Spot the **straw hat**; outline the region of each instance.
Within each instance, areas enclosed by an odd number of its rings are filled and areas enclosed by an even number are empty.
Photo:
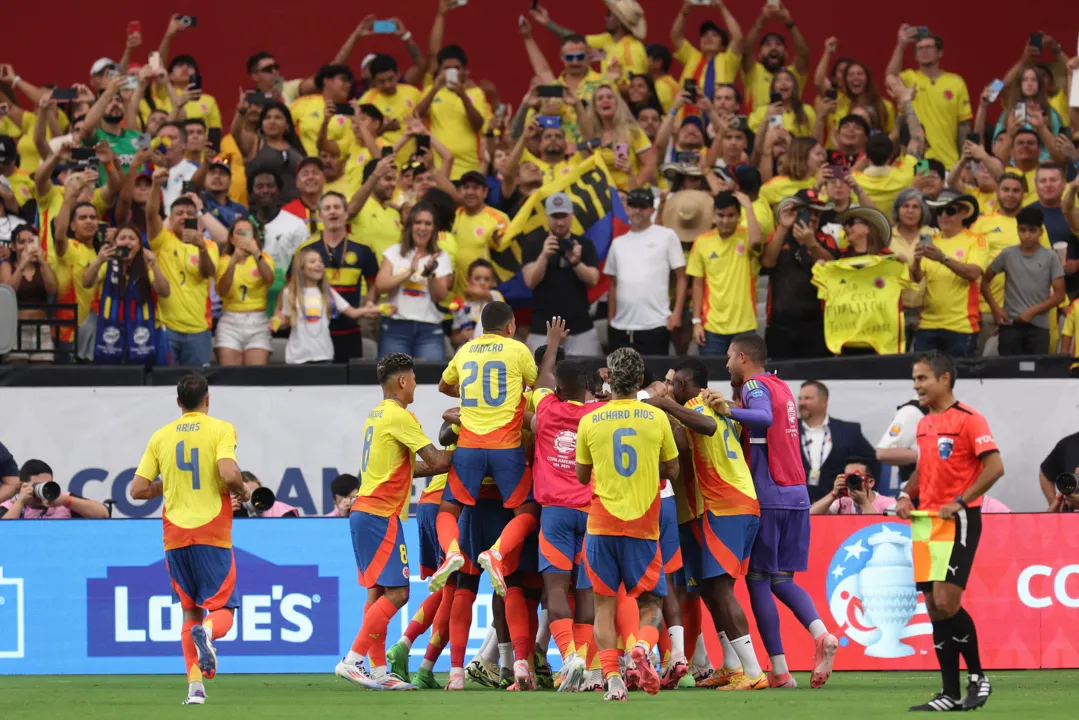
[[[848,218],[855,218],[864,221],[876,237],[877,242],[883,247],[888,247],[891,237],[891,226],[887,217],[877,209],[868,207],[852,207],[836,216],[836,223],[842,226]]]
[[[712,230],[714,215],[714,201],[711,195],[703,191],[686,190],[669,195],[664,205],[662,220],[663,226],[674,230],[683,245],[690,245],[700,235]]]
[[[950,205],[957,205],[965,210],[963,224],[967,226],[971,225],[978,217],[980,208],[977,199],[968,194],[962,194],[952,188],[947,188],[941,191],[941,192],[936,200],[927,199],[926,203],[935,211]]]
[[[610,11],[629,31],[637,39],[643,41],[647,34],[647,27],[643,7],[635,0],[603,0]]]

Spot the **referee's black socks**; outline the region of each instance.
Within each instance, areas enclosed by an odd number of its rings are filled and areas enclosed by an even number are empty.
[[[959,659],[961,655],[967,665],[968,673],[982,675],[976,629],[972,618],[962,606],[952,618],[932,622],[934,646],[940,667],[944,694],[952,698],[961,698]]]

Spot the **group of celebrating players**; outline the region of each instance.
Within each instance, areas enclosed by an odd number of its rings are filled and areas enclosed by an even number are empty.
[[[463,346],[442,374],[439,390],[461,402],[444,414],[439,451],[409,409],[417,386],[411,357],[395,353],[380,359],[376,373],[385,397],[365,421],[360,469],[362,483],[349,517],[359,581],[368,591],[362,626],[335,674],[357,685],[381,691],[439,687],[431,669],[448,642],[452,663],[446,690],[465,689],[464,658],[480,574],[485,571],[496,594],[492,634],[467,673],[477,683],[525,692],[544,682],[546,639],[553,635],[563,659],[558,692],[605,691],[605,700],[625,700],[634,688],[654,694],[684,683],[730,691],[797,687],[784,655],[776,598],[790,609],[816,642],[810,686],[820,688],[829,680],[838,644],[793,574],[808,569],[809,511],[795,402],[785,381],[765,372],[765,342],[753,332],[735,337],[727,354],[733,398],[709,388],[706,366],[690,359],[662,380],[649,382],[642,357],[629,347],[614,351],[598,376],[558,355],[567,330],[559,317],[548,323],[548,344],[533,355],[515,337],[514,313],[507,304],[493,301],[481,311],[485,334]],[[177,400],[186,415],[156,432],[136,473],[135,489],[148,498],[165,491],[165,548],[174,592],[185,610],[182,640],[189,684],[187,703],[205,702],[204,680],[217,671],[213,640],[227,634],[236,602],[227,494],[245,495],[235,458],[235,429],[206,415],[209,399],[205,379],[190,375],[180,382]],[[941,459],[924,463],[907,487],[914,495],[921,487],[921,504],[956,529],[947,581],[920,585],[932,622],[945,688],[919,710],[973,709],[985,703],[991,689],[980,668],[974,624],[959,604],[980,532],[980,497],[1004,472],[984,417],[954,401],[955,364],[949,357],[933,351],[914,364],[915,389],[929,412],[918,431],[924,459],[931,448]],[[422,573],[431,590],[400,641],[386,649],[387,626],[409,597],[408,559],[404,536],[413,477],[435,476],[417,507]],[[743,576],[771,668],[761,669],[734,585]],[[724,647],[722,661],[714,671],[702,646],[702,600]],[[419,672],[408,675],[410,643],[430,627],[432,634]],[[959,691],[959,654],[968,662],[967,697]],[[904,493],[896,512],[909,518],[911,501]],[[945,635],[965,632],[962,647]]]

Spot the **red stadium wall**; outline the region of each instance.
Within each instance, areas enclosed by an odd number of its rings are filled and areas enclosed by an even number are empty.
[[[24,3],[6,17],[17,30],[5,36],[0,62],[12,63],[23,77],[36,84],[85,82],[92,62],[103,55],[118,59],[123,49],[128,20],[141,20],[145,42],[134,57],[141,62],[160,39],[170,12],[198,15],[200,27],[182,32],[173,42],[172,53],[192,53],[202,66],[207,91],[219,98],[227,127],[240,87],[249,84],[244,65],[248,55],[263,48],[275,53],[287,78],[311,73],[330,58],[364,15],[399,16],[424,48],[436,0],[414,0],[398,3],[363,0],[356,4],[315,0],[288,3],[274,0],[258,3],[197,0],[152,5],[131,0],[113,0],[94,12],[80,13],[74,25],[58,21],[56,4]],[[816,64],[828,35],[840,37],[840,54],[867,62],[879,78],[893,48],[898,27],[902,22],[928,26],[945,39],[944,67],[965,77],[973,100],[992,77],[1002,73],[1015,62],[1030,31],[1042,29],[1053,34],[1072,53],[1079,11],[1055,0],[1028,0],[1019,7],[1003,0],[985,0],[975,4],[929,0],[888,3],[857,4],[849,0],[787,0],[811,47],[811,63]],[[462,44],[479,79],[493,80],[505,100],[516,106],[529,81],[526,56],[516,29],[516,17],[530,7],[529,0],[471,0],[468,6],[449,12],[446,41]],[[605,9],[601,0],[542,0],[557,22],[583,32],[597,32],[603,28]],[[641,0],[649,20],[649,41],[669,43],[669,28],[682,0]],[[360,43],[349,62],[356,68],[367,51],[389,51],[405,62],[408,56],[399,42],[376,37]],[[762,2],[729,4],[745,30],[751,25]],[[538,29],[536,34],[553,67],[557,67],[557,44],[546,30]],[[689,20],[688,36],[693,39],[699,22],[718,13],[696,10]],[[983,33],[986,26],[994,28],[989,37]]]

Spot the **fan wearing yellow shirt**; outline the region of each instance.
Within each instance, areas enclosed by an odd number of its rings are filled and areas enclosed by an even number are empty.
[[[179,379],[176,402],[184,415],[157,430],[151,437],[136,470],[130,489],[133,498],[147,500],[164,495],[162,518],[166,564],[174,593],[183,611],[183,624],[180,636],[189,688],[186,704],[205,704],[204,680],[215,677],[218,659],[212,641],[224,637],[233,626],[235,608],[239,607],[231,532],[233,515],[231,496],[242,503],[249,498],[236,458],[237,434],[231,423],[208,416],[209,394],[206,378],[191,373]]]
[[[438,66],[437,77],[428,86],[415,111],[416,116],[427,122],[431,135],[439,140],[455,156],[450,179],[456,181],[466,172],[478,170],[481,166],[479,155],[481,132],[491,113],[482,89],[474,85],[469,87],[466,52],[457,45],[449,45],[440,50],[437,57]],[[442,165],[440,156],[436,165]]]
[[[593,127],[599,135],[601,143],[597,151],[610,172],[615,186],[622,191],[648,186],[654,178],[657,162],[656,153],[648,137],[633,118],[628,106],[610,85],[604,85],[596,91],[593,103],[589,110]]]
[[[584,36],[572,34],[561,37],[561,58],[563,66],[563,72],[556,78],[541,50],[532,36],[530,23],[526,22],[518,26],[534,73],[543,85],[562,84],[569,92],[563,95],[577,102],[562,104],[558,113],[562,118],[562,125],[568,139],[574,143],[581,140],[579,128],[579,113],[584,109],[576,103],[590,103],[595,90],[605,82],[604,75],[592,69],[589,62],[590,51]],[[667,54],[667,67],[670,62],[670,53],[664,49]],[[532,91],[529,98],[536,96]],[[531,121],[531,113],[526,120]]]
[[[341,158],[338,144],[331,140],[322,140],[319,146],[319,158],[323,165],[325,180],[323,194],[330,192],[336,192],[347,198],[351,198],[358,191],[362,184],[360,181],[362,177],[352,173],[346,173],[345,168],[351,158]]]
[[[932,33],[920,38],[918,28],[905,24],[900,27],[897,44],[887,67],[887,75],[899,77],[906,86],[918,88],[912,103],[925,132],[927,141],[926,157],[939,160],[948,168],[954,166],[959,156],[959,147],[970,131],[973,115],[968,91],[963,78],[958,75],[942,71],[940,64],[943,54],[943,40]],[[915,55],[918,65],[917,69],[901,70],[905,49],[913,41],[915,45]]]
[[[502,241],[510,220],[504,213],[486,204],[488,189],[486,179],[481,173],[473,171],[462,176],[458,189],[462,206],[458,208],[452,232],[456,239],[457,249],[454,261],[455,283],[452,292],[456,295],[463,297],[468,283],[468,270],[473,261],[481,258],[489,260],[491,252],[503,250],[505,246]]]
[[[354,235],[374,252],[377,262],[381,266],[385,250],[401,241],[402,226],[400,213],[393,203],[397,180],[397,173],[392,156],[378,160],[370,160],[364,168],[363,184],[350,201],[349,210]]]
[[[682,86],[677,79],[669,74],[674,59],[670,51],[666,46],[657,43],[653,43],[646,46],[649,69],[648,73],[653,82],[662,111],[669,111],[675,99],[682,91]]]
[[[399,353],[392,353],[381,359],[376,368],[376,376],[383,392],[383,401],[369,412],[362,433],[363,441],[360,462],[361,485],[349,516],[352,540],[360,584],[367,588],[369,601],[365,610],[362,625],[348,653],[334,670],[338,676],[363,687],[379,690],[409,690],[417,687],[389,672],[386,666],[385,638],[389,622],[408,600],[410,583],[403,520],[407,520],[413,478],[434,475],[447,471],[453,451],[438,450],[426,436],[417,418],[408,408],[415,399],[416,381],[412,357]],[[364,658],[370,654],[371,670],[367,669]],[[422,462],[414,461],[417,454]]]
[[[913,155],[904,153],[892,163],[894,147],[892,140],[884,133],[877,133],[866,140],[865,153],[870,164],[862,171],[854,173],[855,182],[862,188],[875,207],[886,213],[891,212],[898,194],[904,189],[911,186],[914,178],[914,171],[918,158]]]
[[[322,126],[328,122],[327,137],[338,143],[340,151],[347,156],[351,153],[357,142],[351,127],[351,122],[347,116],[336,113],[336,106],[347,104],[354,77],[348,65],[325,65],[319,69],[315,77],[315,84],[319,94],[307,95],[296,100],[288,107],[295,127],[307,156],[318,156],[318,140]],[[331,107],[334,111],[331,117]]]
[[[936,200],[927,203],[936,210],[940,231],[931,244],[919,243],[914,252],[915,260],[911,268],[911,279],[916,283],[925,278],[926,288],[921,318],[915,338],[914,351],[921,352],[937,349],[956,357],[974,357],[980,325],[979,298],[979,280],[988,263],[986,239],[969,229],[978,217],[978,206],[972,197],[946,188]]]
[[[746,107],[755,110],[770,104],[770,90],[775,72],[785,67],[795,77],[797,88],[803,88],[809,72],[809,47],[787,8],[766,3],[745,38],[744,47],[749,48],[756,44],[764,25],[771,20],[781,21],[790,31],[795,46],[795,59],[790,63],[786,42],[782,36],[771,31],[761,38],[757,55],[744,52],[741,59],[741,78],[745,96]]]
[[[190,88],[197,81],[201,83],[197,61],[191,55],[179,55],[170,60],[167,81],[178,94],[182,95],[190,89],[200,91],[201,85],[197,88]],[[199,92],[195,97],[182,106],[187,120],[202,119],[208,128],[222,129],[221,111],[215,97],[208,94]],[[164,111],[171,114],[174,109],[168,87],[155,82],[151,91],[155,109]],[[150,114],[151,106],[144,100],[140,102],[139,113],[145,122]]]
[[[702,355],[725,355],[731,340],[739,333],[756,330],[756,278],[759,271],[759,255],[762,239],[751,201],[745,194],[723,191],[714,200],[716,228],[695,239],[688,258],[686,274],[692,278],[693,318],[693,335]],[[745,226],[740,221],[743,210],[746,218]]]
[[[643,9],[636,0],[604,0],[608,13],[604,33],[583,36],[588,46],[604,52],[604,57],[601,63],[600,74],[606,77],[613,62],[620,70],[619,83],[628,83],[630,74],[648,74],[648,54],[643,42],[647,34],[647,25]],[[554,22],[545,8],[537,7],[531,11],[532,18],[563,40],[579,34]]]
[[[760,191],[760,198],[774,208],[784,199],[795,195],[798,191],[814,187],[819,170],[827,160],[827,153],[821,144],[811,137],[798,137],[791,142],[790,147],[781,162],[782,174],[772,178],[763,184]]]
[[[398,64],[391,55],[379,54],[367,65],[372,79],[370,89],[360,97],[360,105],[371,104],[382,114],[381,140],[394,145],[403,135],[407,118],[412,116],[423,95],[417,88],[400,82]],[[407,143],[397,153],[396,160],[398,167],[403,167],[416,147]]]
[[[763,137],[769,128],[772,116],[781,116],[782,126],[796,137],[807,137],[812,136],[817,117],[814,108],[800,101],[801,93],[797,75],[785,68],[779,68],[773,75],[769,90],[769,96],[777,101],[764,105],[759,105],[750,113],[747,122],[751,129],[755,128],[759,138]]]
[[[685,0],[683,7],[674,20],[671,31],[671,40],[675,53],[674,57],[683,67],[681,83],[691,78],[695,81],[701,93],[711,101],[715,96],[716,86],[733,84],[742,61],[743,41],[741,28],[735,18],[721,1],[712,4],[722,14],[726,30],[721,29],[713,20],[706,20],[699,27],[700,49],[695,47],[685,39],[685,23],[696,4],[689,0]]]
[[[1061,333],[1061,353],[1070,356],[1073,360],[1070,366],[1070,371],[1074,377],[1079,369],[1079,298],[1071,303]]]
[[[369,161],[381,159],[384,149],[391,146],[381,137],[384,121],[384,116],[378,108],[371,104],[362,104],[357,106],[352,122],[352,128],[358,143],[352,156],[347,159],[345,172],[357,190],[364,183],[363,171]],[[352,198],[351,193],[345,197]]]
[[[262,250],[262,235],[248,219],[238,219],[231,226],[225,248],[226,252],[217,261],[216,290],[222,301],[222,313],[217,324],[213,345],[220,365],[266,365],[272,350],[266,316],[268,292],[274,281],[275,269],[273,259]]]

